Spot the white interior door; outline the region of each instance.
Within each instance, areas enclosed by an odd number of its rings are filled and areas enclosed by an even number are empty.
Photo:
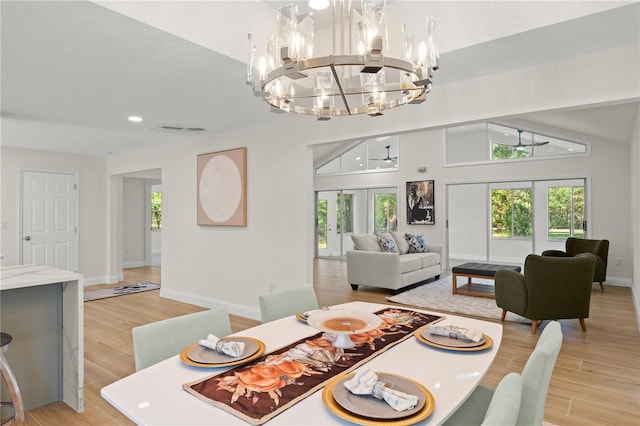
[[[22,264],[40,264],[71,271],[77,272],[78,266],[77,235],[77,174],[23,171],[22,180]]]

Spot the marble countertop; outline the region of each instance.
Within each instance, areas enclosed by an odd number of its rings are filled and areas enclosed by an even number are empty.
[[[0,268],[0,290],[7,290],[42,285],[60,282],[74,281],[82,278],[82,275],[74,272],[54,268],[44,265],[33,265],[20,265],[4,267]]]

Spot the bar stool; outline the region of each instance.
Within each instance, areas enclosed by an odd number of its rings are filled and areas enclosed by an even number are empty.
[[[5,382],[11,398],[11,402],[0,402],[0,406],[2,414],[1,419],[1,425],[9,424],[11,422],[22,425],[25,421],[23,404],[19,388],[14,375],[5,357],[4,353],[8,351],[10,342],[12,341],[12,336],[4,332],[0,332],[0,369],[2,377]],[[7,414],[7,417],[5,418],[5,408],[12,408],[11,415]]]

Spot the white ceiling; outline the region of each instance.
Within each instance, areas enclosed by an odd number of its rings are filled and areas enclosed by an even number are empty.
[[[245,64],[179,35],[167,32],[89,1],[8,1],[1,1],[1,99],[2,145],[97,155],[136,149],[181,141],[186,135],[159,130],[160,125],[204,128],[206,135],[277,119],[282,116],[270,113],[267,105],[255,98],[244,82]],[[425,2],[388,0],[388,20],[418,25],[429,13],[436,17],[442,55],[436,83],[444,83],[614,46],[639,42],[638,2],[593,1],[489,2]],[[508,117],[521,125],[534,126],[542,125],[626,143],[630,139],[638,102],[592,109],[543,113],[521,117]],[[141,115],[145,120],[137,125],[127,121],[128,115]],[[335,146],[330,144],[318,148],[318,155],[323,155]],[[199,2],[186,2],[180,7],[196,7]],[[266,2],[270,7],[283,2]],[[273,25],[269,16],[264,26]]]

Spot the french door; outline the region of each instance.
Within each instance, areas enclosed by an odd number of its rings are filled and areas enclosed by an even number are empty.
[[[345,256],[347,250],[353,250],[352,234],[358,234],[371,233],[375,231],[385,232],[397,229],[397,188],[392,187],[388,188],[352,189],[345,189],[316,192],[316,256],[341,259]]]

